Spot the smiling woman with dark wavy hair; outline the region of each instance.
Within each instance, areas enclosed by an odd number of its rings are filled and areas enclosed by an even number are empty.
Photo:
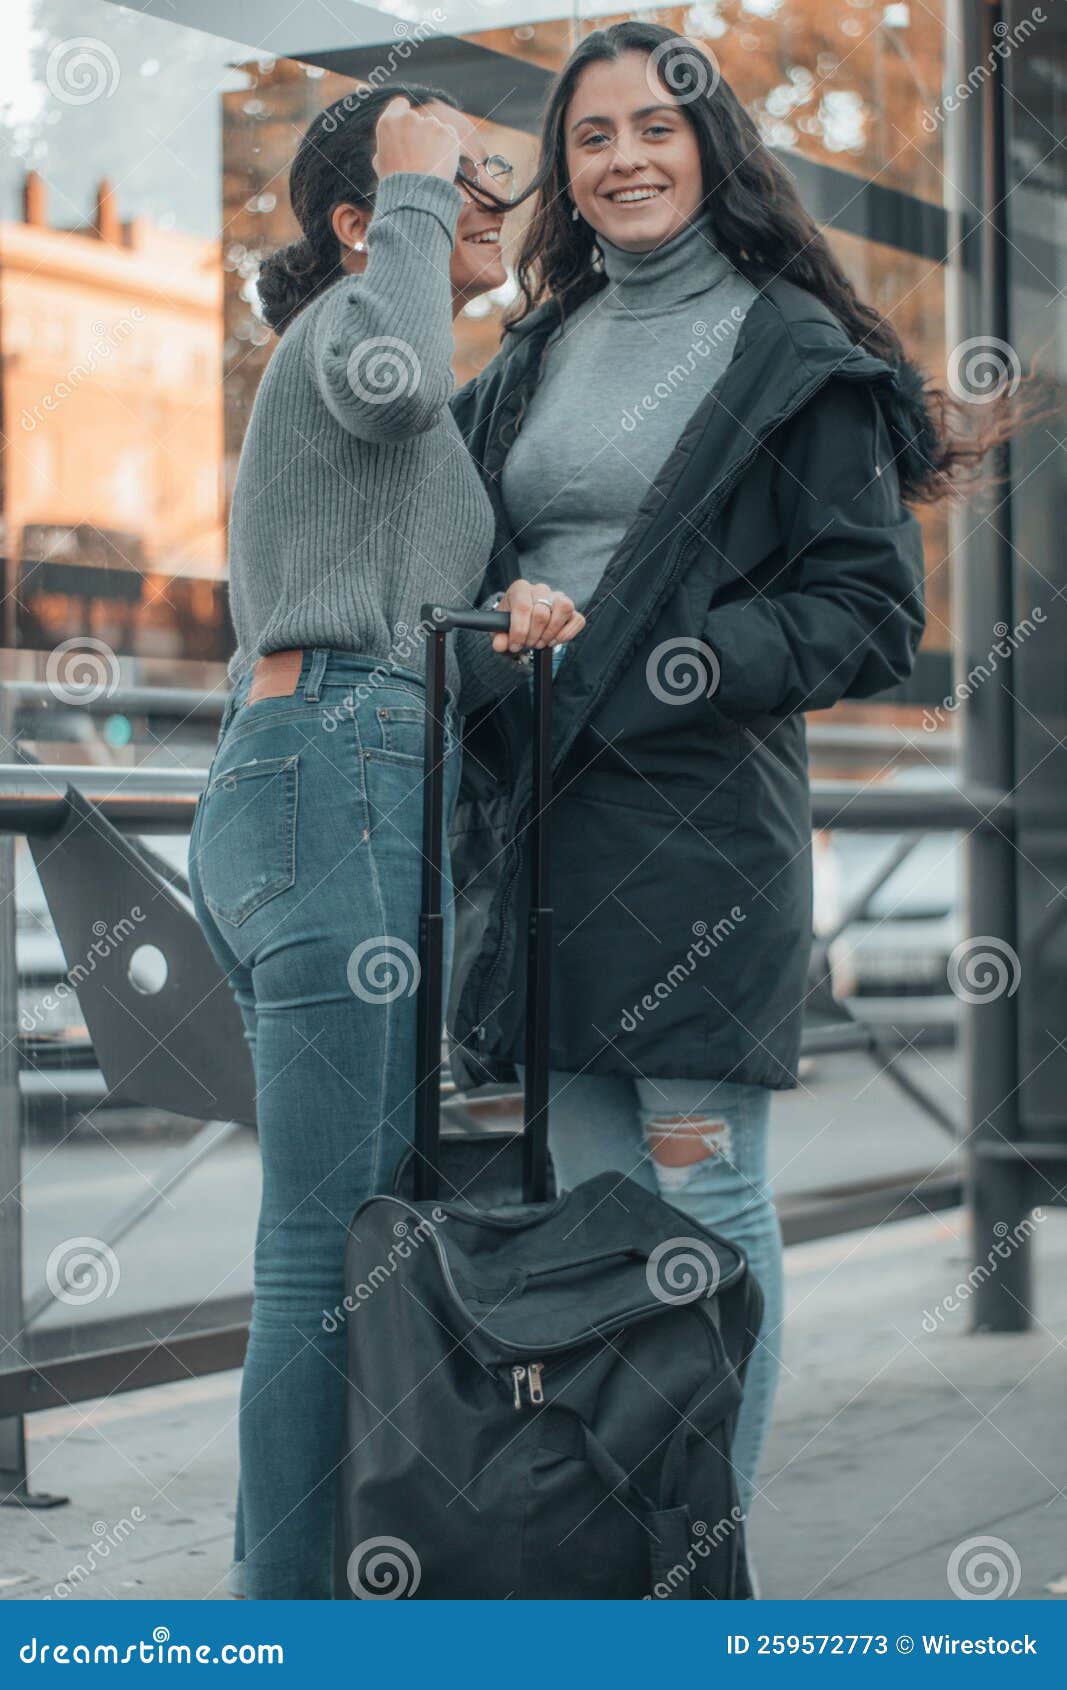
[[[1056,406],[1043,404],[1033,375],[976,409],[967,400],[929,384],[909,358],[893,325],[859,296],[827,240],[801,201],[794,178],[762,139],[756,124],[712,60],[692,42],[663,27],[640,22],[627,22],[588,35],[573,53],[553,87],[544,117],[538,176],[523,195],[538,194],[516,264],[520,298],[508,324],[520,323],[541,303],[552,299],[567,314],[604,285],[600,235],[612,236],[612,228],[574,215],[568,158],[567,116],[578,81],[589,67],[617,63],[623,54],[639,54],[651,71],[644,79],[650,105],[664,94],[682,110],[700,160],[699,206],[713,212],[715,247],[755,287],[780,277],[822,300],[851,340],[895,366],[909,402],[911,432],[898,460],[901,496],[907,503],[936,502],[957,491],[971,493],[995,479],[975,473],[994,448],[1014,437],[1023,424],[1058,414]],[[666,228],[680,228],[677,194],[668,192],[631,231],[635,243],[660,245]],[[604,144],[588,137],[585,150]]]
[[[927,387],[892,326],[860,298],[735,93],[697,46],[649,23],[624,23],[587,35],[562,70],[547,105],[534,208],[517,268],[521,295],[497,357],[453,400],[453,410],[499,508],[487,586],[532,574],[569,593],[588,621],[580,641],[557,655],[551,836],[555,933],[549,1135],[558,1178],[567,1187],[608,1167],[630,1175],[747,1251],[765,1296],[764,1325],[749,1367],[733,1450],[741,1505],[750,1503],[779,1367],[782,1247],[766,1168],[770,1094],[796,1086],[812,929],[811,820],[804,712],[882,693],[911,672],[925,623],[923,536],[910,504],[945,496],[1020,424],[1023,395],[982,407],[982,433],[955,432],[950,397]],[[503,1081],[521,1068],[525,984],[521,951],[527,773],[525,700],[511,698],[470,721],[452,859],[463,911],[449,1020],[457,1080]]]

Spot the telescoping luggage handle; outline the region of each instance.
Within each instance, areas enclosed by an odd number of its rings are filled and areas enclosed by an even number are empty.
[[[422,625],[430,630],[426,643],[426,723],[424,769],[422,904],[420,915],[414,1187],[415,1200],[434,1199],[439,1191],[440,1082],[443,955],[443,917],[441,901],[444,769],[445,643],[449,631],[462,627],[491,633],[508,631],[511,622],[507,613],[422,605]],[[551,917],[549,903],[546,811],[551,797],[552,650],[547,646],[534,652],[532,808],[530,847],[530,902],[527,948],[524,1127],[522,1151],[523,1195],[525,1202],[545,1202],[548,1189],[548,1055]]]

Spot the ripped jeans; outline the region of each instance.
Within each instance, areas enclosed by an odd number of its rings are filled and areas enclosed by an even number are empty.
[[[613,1168],[657,1194],[702,1225],[744,1248],[765,1300],[760,1338],[749,1362],[733,1448],[740,1503],[747,1514],[752,1498],[761,1446],[770,1417],[779,1370],[783,1306],[781,1234],[767,1174],[768,1121],[771,1092],[765,1087],[733,1082],[610,1076],[552,1071],[549,1080],[549,1142],[559,1187],[571,1188],[595,1174]],[[524,1065],[516,1064],[521,1081]]]

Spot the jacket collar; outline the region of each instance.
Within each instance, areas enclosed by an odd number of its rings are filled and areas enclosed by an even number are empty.
[[[909,358],[895,365],[852,343],[834,314],[808,291],[779,277],[760,285],[758,298],[751,303],[734,347],[735,365],[754,341],[769,336],[777,341],[783,359],[795,357],[813,364],[823,359],[840,359],[847,374],[859,374],[866,370],[877,382],[878,396],[889,428],[901,479],[914,480],[928,467],[937,443],[924,396],[925,376]],[[505,333],[504,346],[510,353],[498,402],[510,415],[521,410],[523,396],[535,384],[548,341],[562,319],[557,301],[548,299]],[[497,475],[513,437],[511,430],[494,428],[486,450],[486,470]]]

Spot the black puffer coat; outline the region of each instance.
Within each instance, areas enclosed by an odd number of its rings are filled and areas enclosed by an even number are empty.
[[[766,285],[748,309],[728,370],[688,422],[587,606],[587,626],[565,655],[555,683],[551,855],[554,950],[550,1061],[554,1068],[607,1074],[730,1079],[783,1089],[795,1086],[812,927],[809,785],[804,711],[878,693],[909,675],[924,628],[923,554],[918,520],[900,500],[898,464],[929,446],[920,372],[908,362],[897,368],[851,343],[832,313],[805,291],[779,278]],[[463,779],[451,838],[457,900],[456,954],[448,1016],[454,1074],[460,1084],[514,1078],[513,1061],[523,1059],[526,862],[523,839],[530,801],[529,698],[523,689],[466,719]],[[558,312],[550,303],[511,333],[489,367],[453,397],[454,410],[498,512],[497,545],[484,582],[488,593],[522,573],[499,496],[499,474]]]

